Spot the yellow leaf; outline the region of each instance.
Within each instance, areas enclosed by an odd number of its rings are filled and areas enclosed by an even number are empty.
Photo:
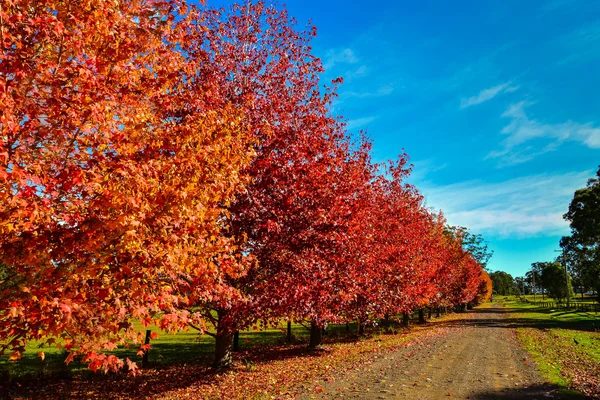
[[[40,359],[43,360],[45,359],[45,353],[42,351],[38,353],[38,357],[42,358]]]

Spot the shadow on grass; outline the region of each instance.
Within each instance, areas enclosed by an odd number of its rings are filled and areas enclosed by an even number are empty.
[[[58,379],[42,379],[23,382],[14,382],[9,386],[0,386],[0,398],[66,399],[120,399],[143,398],[175,390],[185,389],[194,386],[211,386],[219,383],[220,379],[226,379],[231,372],[236,373],[251,372],[256,365],[284,359],[321,357],[334,350],[320,348],[311,350],[304,344],[282,346],[255,346],[247,351],[234,353],[234,366],[227,370],[214,370],[209,366],[213,357],[208,354],[191,354],[188,361],[170,365],[156,365],[149,369],[144,370],[140,376],[132,377],[124,373],[118,374],[86,373]],[[181,350],[177,344],[162,345],[162,350],[166,352]]]
[[[520,400],[524,399],[535,400],[537,399],[542,400],[554,399],[567,400],[584,400],[587,398],[583,395],[577,394],[573,392],[561,392],[557,386],[549,384],[543,384],[541,385],[536,385],[524,388],[520,388],[506,389],[499,393],[482,392],[472,395],[470,399],[479,400]]]
[[[143,370],[140,376],[132,377],[125,373],[113,374],[93,373],[81,365],[71,364],[69,368],[64,366],[64,355],[54,354],[56,370],[49,370],[44,374],[29,373],[12,378],[6,374],[0,374],[0,398],[67,399],[102,399],[113,398],[118,399],[141,398],[198,385],[213,385],[230,372],[248,372],[258,365],[284,359],[321,357],[334,350],[324,348],[308,349],[308,335],[301,329],[294,329],[295,344],[285,344],[285,337],[280,331],[270,331],[242,332],[240,336],[240,351],[233,353],[234,367],[230,370],[215,371],[210,366],[213,360],[214,343],[207,341],[185,343],[177,342],[158,343],[154,344],[149,354],[149,368]],[[359,337],[353,332],[346,332],[345,326],[331,326],[323,340],[323,344],[329,344],[358,341]],[[141,360],[133,351],[121,350],[114,353],[123,358],[128,357],[141,365]],[[32,358],[31,363],[40,361]]]
[[[558,314],[552,313],[549,309],[541,308],[532,308],[520,309],[508,308],[491,308],[470,310],[466,314],[466,318],[447,321],[436,321],[428,323],[431,326],[441,325],[450,327],[454,326],[459,327],[470,326],[483,328],[487,327],[510,328],[527,328],[546,329],[557,328],[569,330],[587,331],[589,332],[600,331],[600,315],[597,317],[582,313],[568,312]],[[491,314],[500,315],[500,318],[478,318],[477,315]],[[572,316],[575,320],[568,321],[557,319],[563,316]],[[510,314],[519,314],[519,317],[515,317]],[[472,314],[473,318],[467,316]]]
[[[13,380],[7,385],[0,382],[0,398],[12,398],[16,397],[57,399],[68,398],[139,398],[156,395],[169,391],[195,386],[212,385],[227,376],[224,371],[215,371],[210,368],[214,343],[206,340],[184,342],[156,342],[149,354],[150,368],[145,370],[141,376],[131,377],[124,374],[93,374],[88,371],[67,372],[63,375],[50,375],[37,379],[33,375],[25,379]],[[240,333],[240,352],[234,353],[235,366],[233,372],[247,373],[257,365],[285,359],[319,357],[332,350],[324,349],[310,351],[307,347],[308,332],[301,328],[292,329],[297,341],[293,345],[285,344],[285,335],[279,330],[248,332]],[[478,328],[495,327],[507,328],[528,327],[541,329],[552,328],[592,331],[599,326],[598,321],[561,321],[538,315],[545,313],[550,314],[550,310],[541,308],[521,308],[500,307],[471,310],[465,313],[463,319],[428,321],[428,327],[444,326],[451,327],[473,326]],[[360,340],[355,333],[356,326],[352,325],[349,333],[344,325],[332,325],[324,337],[324,342],[329,344],[355,341]],[[474,398],[488,399],[505,398],[509,399],[534,398],[539,395],[535,388],[516,388],[499,396],[492,393],[482,393]],[[128,357],[137,362],[141,361],[135,352],[120,350],[117,356]],[[538,387],[539,393],[548,393],[547,387]],[[521,314],[516,319],[513,314]]]

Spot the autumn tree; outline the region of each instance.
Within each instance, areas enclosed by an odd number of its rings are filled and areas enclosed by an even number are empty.
[[[228,104],[242,113],[244,122],[256,140],[256,158],[244,172],[252,182],[230,207],[224,235],[239,238],[237,249],[231,249],[233,255],[251,254],[257,262],[247,269],[247,277],[220,274],[219,283],[230,289],[227,296],[213,295],[195,290],[195,281],[182,283],[177,290],[188,295],[189,302],[182,304],[182,308],[201,308],[206,321],[215,328],[207,331],[201,324],[194,326],[216,338],[215,367],[226,366],[231,362],[230,346],[233,333],[261,319],[265,323],[288,313],[282,304],[259,299],[257,285],[270,275],[266,272],[289,256],[280,246],[295,245],[295,251],[309,254],[309,249],[302,249],[309,240],[308,235],[317,223],[313,218],[325,221],[323,210],[328,210],[334,192],[325,188],[326,182],[336,181],[333,177],[341,159],[347,156],[345,133],[340,127],[341,122],[330,115],[329,107],[333,94],[329,89],[323,92],[319,86],[319,75],[322,71],[321,62],[311,54],[309,42],[316,32],[311,26],[305,31],[295,31],[294,22],[284,10],[250,2],[231,6],[229,10],[205,8],[196,27],[191,26],[182,32],[182,48],[190,58],[200,60],[201,77],[207,80],[204,99],[208,106],[219,109]],[[220,265],[227,260],[215,258],[215,264]],[[313,263],[320,255],[313,253]]]
[[[414,187],[403,182],[410,172],[405,155],[396,165],[390,164],[384,174],[378,179],[380,196],[373,211],[376,241],[375,245],[369,248],[368,252],[375,252],[375,260],[378,270],[374,277],[379,286],[370,290],[378,294],[380,300],[375,302],[384,315],[396,315],[409,312],[428,305],[432,296],[437,292],[433,280],[439,266],[431,255],[435,253],[436,240],[434,236],[435,226],[431,213],[424,207],[423,198]]]
[[[478,304],[484,303],[490,300],[493,290],[493,284],[488,274],[485,270],[481,270],[481,280],[475,303]]]
[[[200,22],[201,28],[186,31],[185,42],[193,49],[185,51],[192,57],[205,58],[203,74],[217,85],[210,90],[212,104],[230,103],[244,111],[245,121],[257,139],[256,158],[244,172],[251,177],[251,182],[230,207],[227,234],[243,240],[236,251],[240,254],[251,254],[256,262],[241,277],[222,276],[221,283],[231,288],[231,296],[198,296],[191,292],[190,297],[215,329],[206,332],[216,338],[215,368],[231,364],[231,343],[234,333],[259,321],[264,324],[275,323],[282,319],[308,321],[317,336],[323,323],[346,320],[353,312],[362,316],[375,315],[393,304],[400,304],[408,310],[425,304],[435,295],[434,272],[445,266],[429,254],[436,248],[431,214],[424,209],[417,191],[403,184],[405,161],[402,157],[399,165],[387,171],[396,176],[386,184],[370,161],[370,145],[364,141],[355,146],[351,144],[342,121],[330,112],[336,81],[331,89],[321,90],[319,76],[323,72],[321,62],[311,54],[310,41],[317,31],[311,27],[299,32],[285,10],[249,2],[225,9],[206,9]],[[460,292],[460,302],[477,295],[470,285],[476,281],[474,270],[462,266],[454,276],[458,291],[465,282],[470,284],[468,294]],[[390,277],[385,300],[378,285],[382,276]],[[388,254],[377,249],[376,235],[386,241]],[[375,207],[368,203],[381,188],[381,199]],[[389,230],[374,228],[381,220],[387,220]],[[313,337],[310,344],[318,344],[319,338]]]
[[[195,293],[222,294],[218,279],[223,274],[235,277],[243,272],[243,263],[230,261],[234,243],[223,234],[225,209],[245,181],[239,171],[250,162],[253,152],[242,110],[222,102],[218,107],[207,106],[208,90],[217,86],[200,73],[200,60],[182,52],[182,33],[198,22],[199,14],[178,1],[146,1],[108,2],[93,0],[75,2],[15,0],[0,7],[1,56],[0,67],[0,262],[10,266],[18,280],[0,293],[0,307],[5,311],[0,318],[0,337],[14,360],[20,357],[28,340],[42,340],[49,344],[57,338],[70,353],[67,362],[80,354],[92,369],[117,370],[124,361],[100,353],[127,341],[143,344],[131,324],[133,317],[148,325],[155,320],[163,329],[178,329],[196,318],[178,305],[188,301],[186,294],[174,289],[184,282],[193,282]],[[130,370],[136,365],[128,360]]]
[[[136,343],[147,349],[132,323],[135,319],[173,332],[191,326],[216,338],[214,367],[230,366],[233,333],[257,322],[271,324],[283,318],[311,323],[311,344],[317,345],[323,324],[357,318],[363,321],[393,313],[407,312],[432,304],[466,304],[474,299],[481,284],[480,263],[466,251],[458,235],[446,235],[442,218],[426,209],[416,188],[403,182],[409,171],[406,154],[384,167],[372,164],[368,139],[351,140],[342,120],[331,113],[337,79],[324,89],[320,80],[322,62],[311,54],[310,41],[317,32],[312,26],[300,32],[285,11],[259,2],[234,5],[228,10],[188,6],[179,1],[136,0],[108,3],[96,0],[74,2],[17,0],[0,9],[1,56],[0,65],[0,261],[4,268],[0,296],[0,338],[13,359],[19,358],[28,340],[58,341],[70,352],[67,362],[80,354],[92,369],[118,370],[124,361],[102,353],[122,344]]]

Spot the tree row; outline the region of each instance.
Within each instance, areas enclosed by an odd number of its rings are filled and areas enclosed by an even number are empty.
[[[359,321],[360,325],[427,307],[466,305],[491,294],[491,283],[477,254],[470,253],[464,229],[449,229],[442,214],[426,207],[421,194],[405,180],[411,170],[406,153],[384,164],[373,163],[369,138],[349,135],[344,120],[331,112],[340,78],[325,86],[319,81],[324,69],[309,47],[317,29],[310,26],[300,32],[285,11],[260,2],[235,5],[228,10],[191,6],[177,0],[81,1],[76,2],[15,0],[0,8],[0,261],[3,265],[0,301],[0,339],[13,360],[20,358],[28,341],[55,343],[69,351],[67,362],[79,356],[94,370],[137,369],[134,362],[110,356],[110,350],[123,345],[140,345],[140,354],[147,350],[142,333],[134,329],[134,321],[174,332],[191,327],[216,338],[215,367],[230,365],[233,333],[259,323],[267,325],[284,321],[310,321],[315,334],[310,343],[317,346],[322,325],[331,322]]]

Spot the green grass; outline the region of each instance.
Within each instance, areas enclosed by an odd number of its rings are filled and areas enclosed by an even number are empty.
[[[597,367],[600,363],[600,313],[559,310],[539,307],[523,302],[511,296],[497,299],[507,310],[506,317],[514,321],[518,335],[525,349],[531,354],[544,378],[551,383],[557,385],[563,389],[563,393],[572,398],[578,398],[578,392],[571,390],[576,389],[592,396],[600,394],[600,389],[593,383],[597,373]],[[592,388],[585,386],[582,382],[592,382]]]
[[[582,304],[598,304],[597,296],[584,295],[583,299],[580,294],[578,294],[571,298],[570,299],[571,303]],[[553,299],[548,297],[547,294],[544,298],[540,293],[536,295],[524,295],[520,298],[526,299],[530,301],[545,302],[557,302]]]
[[[54,346],[39,347],[39,342],[29,342],[21,360],[15,361],[8,361],[8,355],[0,356],[0,377],[22,378],[26,380],[42,375],[49,376],[55,375],[64,376],[76,374],[81,375],[92,374],[87,369],[87,365],[77,359],[67,366],[64,362],[67,356],[66,352]],[[197,331],[192,329],[174,334],[163,332],[154,326],[153,332],[158,332],[160,337],[151,341],[152,348],[149,353],[149,364],[153,367],[170,365],[189,362],[211,363],[214,349],[214,339],[208,335],[199,335]],[[264,346],[285,344],[286,338],[285,331],[286,323],[279,326],[261,330],[256,329],[240,332],[240,352],[254,346]],[[139,347],[133,345],[130,349],[118,348],[110,353],[123,359],[127,357],[141,366],[142,358],[136,354]],[[292,324],[292,334],[297,341],[308,341],[309,331],[301,324]],[[337,337],[346,335],[346,325],[328,325],[328,337]],[[46,358],[42,361],[38,354],[42,350]],[[134,326],[140,331],[146,331],[140,324]],[[351,324],[351,332],[355,332],[356,328],[355,324]]]

